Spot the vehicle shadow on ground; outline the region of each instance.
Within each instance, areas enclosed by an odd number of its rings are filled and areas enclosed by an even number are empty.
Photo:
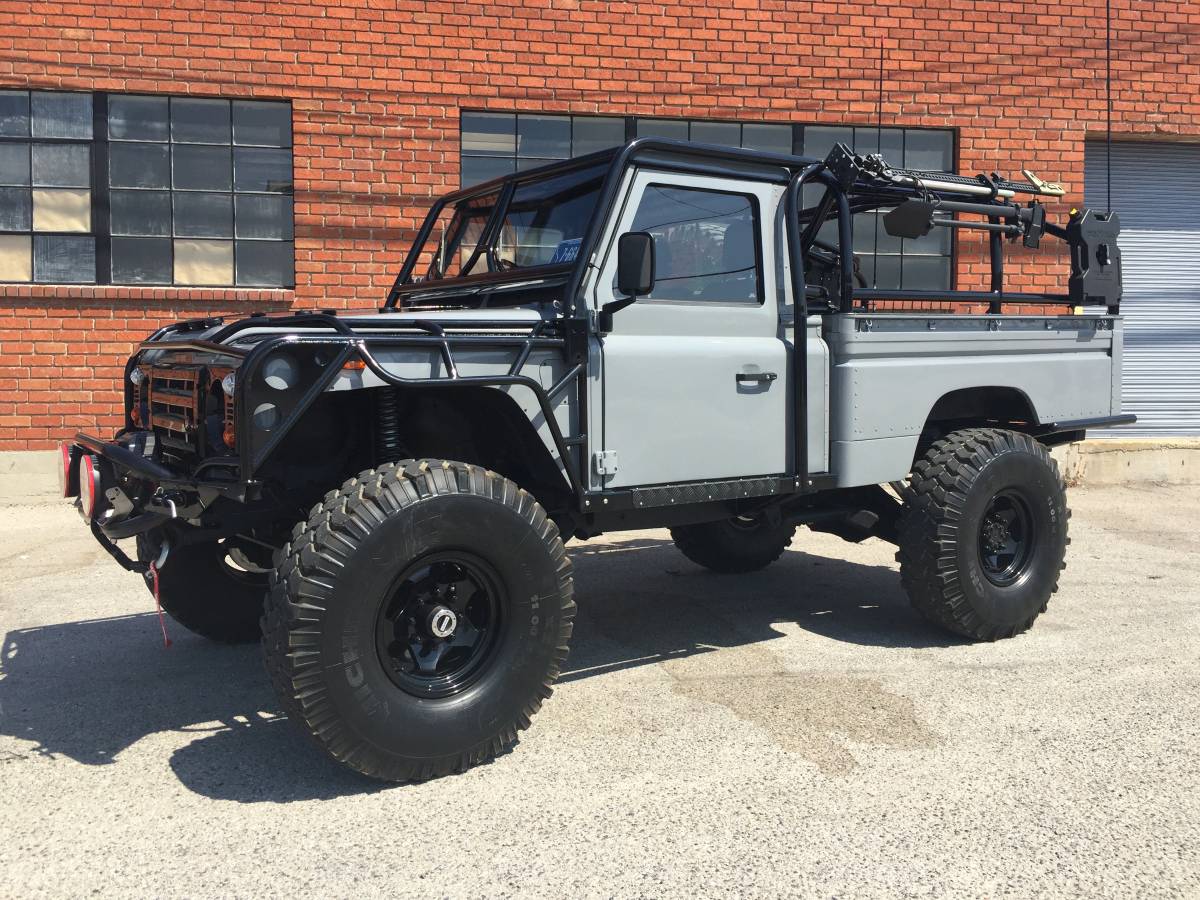
[[[776,563],[761,571],[745,575],[716,575],[685,559],[668,540],[632,539],[603,544],[572,547],[579,615],[571,656],[560,680],[564,682],[722,648],[762,642],[785,636],[775,625],[792,622],[805,631],[842,642],[886,648],[935,648],[961,645],[964,641],[931,626],[911,607],[894,568],[862,564],[790,550]],[[613,646],[587,640],[592,630],[631,652],[624,655],[612,653]]]
[[[156,616],[151,613],[53,625],[8,632],[0,651],[0,733],[35,742],[29,753],[65,757],[91,766],[112,763],[119,754],[144,737],[167,732],[193,732],[196,738],[173,754],[170,765],[185,786],[209,797],[247,801],[321,799],[374,790],[379,787],[331,763],[283,718],[267,678],[258,646],[228,646],[211,643],[168,624],[174,645],[164,650]]]
[[[153,613],[11,630],[0,647],[0,733],[33,742],[29,753],[65,757],[89,765],[104,765],[142,738],[164,732],[194,732],[197,738],[173,753],[169,764],[186,787],[208,797],[246,802],[291,802],[374,792],[386,788],[334,765],[280,714],[256,647],[215,645],[173,627],[174,646],[164,650]],[[891,648],[948,646],[958,643],[925,625],[909,607],[893,570],[793,552],[764,572],[741,576],[713,576],[686,560],[667,541],[631,539],[571,548],[580,612],[562,682],[602,676],[608,672],[780,638],[777,622],[795,622],[801,629],[840,641]]]

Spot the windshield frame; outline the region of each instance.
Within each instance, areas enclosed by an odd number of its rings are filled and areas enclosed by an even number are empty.
[[[492,254],[496,232],[501,227],[515,191],[524,184],[548,180],[580,170],[607,165],[599,190],[597,215],[612,174],[612,164],[623,148],[617,147],[487,181],[441,196],[431,207],[406,257],[405,262],[393,285],[387,305],[391,307],[403,295],[418,293],[451,292],[475,285],[516,280],[525,281],[571,272],[583,261],[583,251],[572,261],[504,270],[491,270],[470,274],[418,281],[414,280],[419,259],[430,241],[438,221],[447,207],[494,193],[498,198],[471,258],[462,267],[468,271],[473,268],[482,253]],[[438,255],[434,249],[434,263]]]
[[[469,274],[477,262],[482,250],[486,247],[490,258],[493,221],[498,208],[507,206],[511,198],[511,186],[507,186],[494,194],[485,193],[457,201],[455,211],[447,225],[430,261],[430,265],[422,282],[455,280],[466,275],[448,276],[444,273],[448,266],[450,255],[461,247],[469,228],[471,220],[483,219],[483,224],[475,241],[472,255],[459,268]],[[482,215],[472,215],[467,211],[471,200],[494,197],[485,219]],[[446,243],[452,235],[454,241]],[[493,270],[490,264],[488,271]]]

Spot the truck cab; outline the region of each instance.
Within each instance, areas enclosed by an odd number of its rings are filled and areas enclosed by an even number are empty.
[[[666,527],[686,557],[712,571],[749,576],[783,554],[800,527],[898,544],[901,586],[931,623],[977,641],[1010,637],[1030,627],[1054,591],[1067,547],[1067,496],[1049,447],[1122,422],[1119,222],[1115,213],[1073,210],[1065,225],[1049,222],[1040,198],[1064,192],[1040,180],[907,171],[838,146],[824,160],[647,139],[454,192],[433,204],[380,310],[352,316],[321,312],[177,323],[145,340],[126,365],[126,427],[109,440],[82,433],[63,449],[63,489],[117,563],[143,574],[169,614],[214,640],[261,640],[284,709],[335,758],[371,776],[405,782],[461,770],[507,749],[547,695],[566,654],[575,609],[567,542],[621,529]],[[990,291],[878,291],[865,288],[851,242],[854,214],[882,210],[889,234],[914,239],[937,229],[978,229],[989,239]],[[1031,294],[1004,289],[1005,243],[1035,248],[1050,238],[1066,243],[1072,268],[1063,292]]]

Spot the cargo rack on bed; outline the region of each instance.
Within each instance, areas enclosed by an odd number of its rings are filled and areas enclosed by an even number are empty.
[[[796,248],[806,259],[813,246],[822,246],[816,235],[825,221],[838,221],[840,246],[851,246],[850,218],[857,213],[887,209],[881,220],[889,236],[912,239],[923,237],[936,227],[983,231],[989,234],[990,283],[988,291],[952,290],[881,290],[856,287],[852,259],[841,259],[840,312],[866,311],[881,301],[917,303],[935,301],[987,303],[989,314],[1002,314],[1005,304],[1059,304],[1070,307],[1103,306],[1109,314],[1118,314],[1121,294],[1120,252],[1117,243],[1119,220],[1115,213],[1072,208],[1066,227],[1047,222],[1045,207],[1036,198],[1023,205],[1017,198],[1018,194],[1059,198],[1066,193],[1060,185],[1045,182],[1026,170],[1026,181],[1007,180],[996,174],[975,176],[894,168],[879,155],[855,155],[845,144],[837,144],[823,161],[796,173],[789,187],[788,205],[803,229]],[[1046,234],[1067,242],[1071,266],[1067,294],[1004,291],[1004,242],[1020,240],[1025,248],[1036,249]],[[801,187],[810,182],[821,183],[827,190],[814,207],[800,208]],[[806,284],[803,301],[820,300],[829,293]],[[982,216],[985,222],[950,217],[955,214]]]

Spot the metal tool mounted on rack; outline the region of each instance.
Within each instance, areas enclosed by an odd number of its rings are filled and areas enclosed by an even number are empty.
[[[1025,182],[1006,179],[997,174],[975,176],[894,168],[879,155],[856,156],[845,144],[837,144],[823,162],[848,196],[850,214],[888,209],[882,218],[884,229],[893,237],[915,239],[927,235],[934,227],[984,231],[990,234],[991,294],[1003,297],[1003,239],[1020,240],[1026,248],[1037,249],[1046,234],[1068,242],[1071,264],[1067,295],[1053,298],[1076,305],[1104,305],[1111,312],[1117,312],[1121,295],[1120,252],[1117,243],[1119,220],[1115,213],[1073,208],[1065,227],[1047,221],[1045,206],[1035,198],[1022,205],[1017,195],[1060,198],[1066,190],[1059,184],[1045,182],[1025,169]],[[833,214],[833,206],[820,205],[804,212],[823,218]],[[953,217],[957,214],[983,217],[982,221]]]

